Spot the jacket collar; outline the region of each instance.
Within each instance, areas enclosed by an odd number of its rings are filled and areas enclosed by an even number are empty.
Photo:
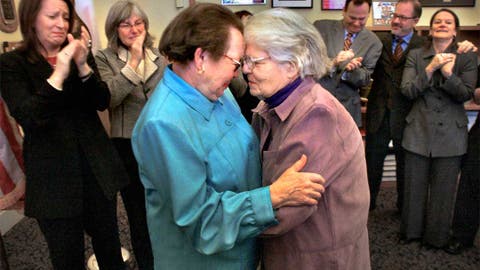
[[[165,68],[163,76],[164,84],[190,107],[196,111],[200,114],[208,121],[209,121],[217,105],[218,106],[222,106],[225,99],[225,95],[223,95],[216,101],[211,101],[204,96],[200,91],[194,88],[175,73],[173,72],[171,64]]]
[[[261,101],[257,107],[252,111],[259,114],[262,118],[266,118],[266,116],[269,112],[269,110],[275,113],[283,123],[290,115],[296,106],[300,101],[305,94],[312,88],[315,83],[312,77],[306,77],[303,81],[281,104],[274,108],[270,110],[267,102]]]
[[[434,57],[436,53],[434,49],[432,43],[429,47],[425,48],[424,47],[424,51],[423,58],[426,59]],[[454,40],[450,46],[446,48],[444,52],[447,53],[456,53],[457,47],[455,40]]]

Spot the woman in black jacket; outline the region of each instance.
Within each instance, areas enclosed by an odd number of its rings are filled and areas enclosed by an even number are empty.
[[[19,8],[20,26],[23,38],[23,45],[18,50],[3,54],[0,59],[0,80],[1,94],[8,106],[12,115],[23,128],[25,134],[23,150],[26,174],[26,190],[25,215],[36,218],[47,241],[54,269],[84,269],[84,230],[91,236],[98,263],[101,269],[125,269],[121,256],[116,215],[116,192],[128,182],[120,161],[97,115],[97,110],[107,109],[110,99],[110,94],[106,85],[99,78],[97,69],[92,56],[88,57],[91,43],[89,33],[83,27],[79,38],[75,39],[71,34],[74,17],[74,10],[70,0],[21,0]]]

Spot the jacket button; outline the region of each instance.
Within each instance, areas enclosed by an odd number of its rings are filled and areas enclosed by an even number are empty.
[[[233,123],[229,120],[225,120],[225,124],[228,126],[231,126],[232,124]]]

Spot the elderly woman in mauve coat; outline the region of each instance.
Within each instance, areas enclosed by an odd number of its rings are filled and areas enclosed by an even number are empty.
[[[291,11],[283,9],[274,9],[257,14],[248,21],[244,32],[246,44],[243,72],[247,74],[251,94],[262,100],[254,111],[252,124],[259,137],[263,169],[263,185],[269,185],[302,153],[307,153],[309,160],[304,170],[320,173],[326,179],[325,191],[317,206],[283,207],[277,209],[276,214],[279,224],[263,232],[263,264],[266,270],[273,269],[370,269],[369,244],[368,240],[367,223],[369,204],[369,191],[365,163],[364,148],[361,136],[355,123],[343,106],[327,91],[314,81],[330,70],[330,63],[324,42],[316,29],[304,18]]]

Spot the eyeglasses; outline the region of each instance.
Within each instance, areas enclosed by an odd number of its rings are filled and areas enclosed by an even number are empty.
[[[254,69],[256,64],[261,61],[266,60],[271,58],[269,56],[265,57],[253,58],[249,56],[245,56],[243,59],[243,63],[251,70],[253,70]]]
[[[224,56],[229,59],[234,63],[235,67],[234,71],[236,71],[242,66],[242,62],[241,62],[242,60],[239,61],[234,59],[231,57],[225,54],[222,56]]]
[[[392,19],[398,18],[401,21],[405,21],[409,19],[416,19],[416,17],[408,17],[394,13],[392,14],[391,15]]]
[[[134,24],[126,23],[121,23],[117,26],[123,30],[130,30],[134,27],[137,28],[141,26],[144,26],[144,21],[142,20],[140,20],[133,23]]]

